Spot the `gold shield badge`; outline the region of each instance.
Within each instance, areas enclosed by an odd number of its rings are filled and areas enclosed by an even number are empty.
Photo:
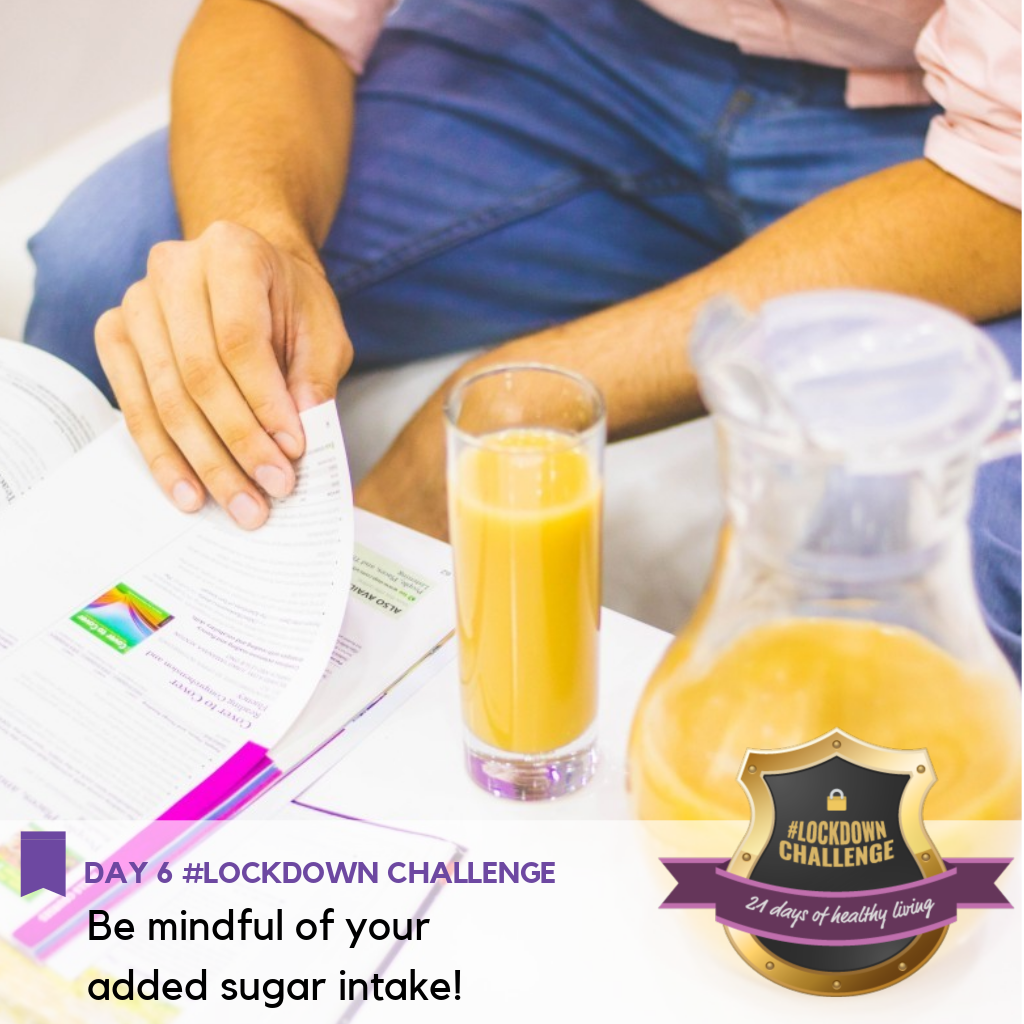
[[[837,919],[842,921],[851,897],[858,897],[859,913],[871,915],[871,894],[908,886],[906,901],[912,906],[915,884],[947,871],[923,824],[924,798],[937,780],[926,750],[896,750],[870,745],[837,729],[806,744],[784,750],[749,750],[738,778],[750,801],[751,818],[747,833],[725,871],[760,885],[745,909],[758,911],[757,894],[772,896],[770,938],[725,925],[729,940],[746,962],[762,976],[785,987],[809,994],[845,996],[873,991],[894,984],[916,971],[933,955],[945,937],[949,926],[877,942],[860,939],[856,944],[800,939],[791,942],[779,938],[789,903],[803,893],[834,897],[822,911],[822,937]]]

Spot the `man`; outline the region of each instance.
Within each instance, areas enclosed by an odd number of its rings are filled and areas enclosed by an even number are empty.
[[[207,490],[244,528],[258,527],[269,512],[266,497],[289,493],[303,442],[298,411],[331,396],[353,359],[366,366],[503,341],[464,370],[495,360],[534,359],[581,369],[605,391],[613,439],[649,431],[701,413],[685,345],[692,318],[707,296],[726,290],[752,305],[787,291],[830,286],[881,288],[928,298],[985,322],[1020,309],[1020,9],[1014,0],[519,0],[406,0],[377,39],[388,0],[204,0],[180,48],[174,75],[169,163],[164,134],[143,141],[84,184],[33,242],[39,277],[26,337],[108,381],[158,482],[181,509],[198,509]],[[445,531],[441,391],[422,408],[356,493],[361,505],[438,535]],[[1012,644],[1020,634],[1019,466],[977,502],[986,527],[1018,553],[1010,593],[985,601]],[[1004,324],[1003,343],[1019,351],[1019,316]],[[986,550],[975,551],[984,591]],[[1006,572],[1001,546],[992,571]]]

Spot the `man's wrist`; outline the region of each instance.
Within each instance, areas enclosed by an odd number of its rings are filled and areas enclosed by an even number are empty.
[[[317,246],[304,232],[285,229],[278,230],[272,226],[263,230],[257,227],[252,227],[278,250],[287,254],[310,267],[326,278],[326,275]]]
[[[256,233],[277,250],[295,258],[325,276],[317,246],[306,229],[292,218],[268,216],[264,213],[258,214],[242,213],[232,214],[228,213],[216,217],[196,218],[183,217],[184,236],[187,240],[199,238],[211,225],[220,222],[237,225]]]

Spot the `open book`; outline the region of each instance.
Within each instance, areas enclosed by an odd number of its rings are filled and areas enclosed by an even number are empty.
[[[329,402],[302,415],[308,443],[293,495],[274,503],[268,524],[254,533],[243,533],[213,502],[193,516],[177,511],[156,486],[117,413],[85,377],[44,352],[0,340],[0,820],[67,825],[69,856],[99,857],[145,839],[102,824],[189,821],[229,815],[333,738],[451,635],[454,624],[448,547],[353,508],[345,451],[335,407]],[[16,873],[8,835],[0,835],[0,904]]]

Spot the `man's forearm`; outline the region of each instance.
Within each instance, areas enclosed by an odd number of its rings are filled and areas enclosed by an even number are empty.
[[[215,220],[229,220],[256,230],[275,245],[308,259],[326,237],[342,193],[352,125],[354,76],[336,50],[283,11],[259,0],[205,0],[184,38],[176,60],[172,91],[171,172],[185,237],[194,238]]]
[[[794,211],[715,262],[677,282],[579,320],[499,347],[474,362],[539,359],[584,371],[602,388],[608,401],[610,434],[620,439],[693,417],[701,409],[689,361],[687,339],[696,313],[709,297],[726,291],[753,308],[770,298],[801,290],[824,288],[868,288],[913,295],[953,309],[974,320],[987,320],[1021,308],[1021,213],[967,186],[924,159],[885,170],[835,190]]]
[[[610,437],[619,440],[699,416],[702,408],[688,353],[688,337],[698,310],[713,295],[726,292],[753,308],[774,296],[814,288],[873,288],[917,296],[954,309],[975,320],[989,319],[1021,308],[1020,213],[972,189],[923,159],[886,170],[835,190],[798,209],[705,268],[657,290],[564,325],[507,343],[467,363],[420,411],[358,492],[361,504],[433,533],[443,533],[443,432],[441,414],[444,396],[454,380],[496,362],[540,361],[582,371],[600,387],[606,397]]]

